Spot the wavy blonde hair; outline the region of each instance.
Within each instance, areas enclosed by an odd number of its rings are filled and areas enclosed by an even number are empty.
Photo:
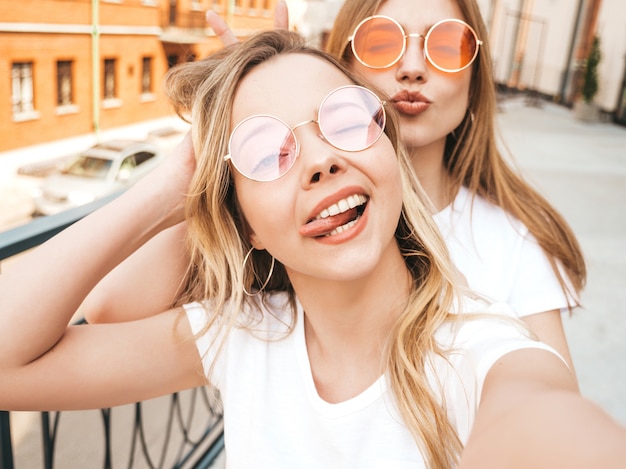
[[[187,288],[180,302],[209,298],[212,312],[207,327],[217,326],[227,333],[230,328],[248,325],[249,318],[239,317],[249,299],[243,295],[244,287],[249,291],[260,286],[254,271],[262,280],[268,275],[270,256],[264,251],[254,251],[244,270],[243,258],[250,247],[246,222],[238,205],[229,165],[222,159],[228,150],[233,100],[239,83],[254,67],[282,54],[305,54],[327,61],[359,85],[363,85],[346,67],[324,52],[306,46],[300,35],[283,31],[257,33],[244,43],[228,47],[207,59],[178,66],[169,72],[166,79],[166,90],[179,115],[191,119],[197,165],[187,202],[187,212],[191,258]],[[446,409],[429,385],[425,371],[432,353],[445,355],[433,338],[436,330],[448,317],[456,297],[454,286],[454,271],[448,259],[445,245],[426,207],[427,199],[411,169],[410,162],[399,142],[395,112],[390,108],[385,131],[397,152],[403,180],[403,207],[395,235],[407,267],[414,279],[409,301],[393,330],[385,350],[386,367],[397,405],[420,450],[431,467],[452,467],[458,459],[462,445],[446,414]],[[295,322],[295,293],[283,266],[278,261],[265,292],[287,291],[292,307],[292,317]]]
[[[584,287],[586,280],[586,266],[581,248],[571,228],[559,212],[508,165],[498,148],[495,128],[496,94],[492,73],[493,69],[487,30],[477,4],[475,0],[456,0],[464,18],[475,30],[483,42],[476,61],[473,66],[467,113],[464,119],[455,131],[448,135],[444,156],[444,164],[451,178],[454,192],[461,186],[467,187],[473,195],[480,195],[522,222],[536,239],[548,258],[566,296],[572,288],[576,298]],[[376,13],[385,0],[346,0],[337,16],[326,46],[327,51],[348,65],[354,60],[349,43],[349,38],[360,21]]]

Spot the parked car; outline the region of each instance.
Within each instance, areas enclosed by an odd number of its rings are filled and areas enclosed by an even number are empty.
[[[159,164],[162,159],[160,150],[154,143],[128,140],[112,140],[94,146],[83,152],[73,159],[60,171],[45,178],[34,198],[34,215],[49,215],[88,203],[131,186]]]

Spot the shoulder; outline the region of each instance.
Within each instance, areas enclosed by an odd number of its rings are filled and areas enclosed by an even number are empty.
[[[520,321],[511,307],[504,303],[494,303],[478,298],[464,298],[458,308],[442,326],[436,331],[435,336],[440,346],[445,350],[451,350],[455,352],[471,353],[477,355],[476,358],[482,358],[488,355],[498,355],[502,347],[507,350],[522,347],[543,346],[538,342],[532,339],[524,324]]]
[[[461,187],[454,201],[443,210],[435,215],[435,219],[440,227],[446,227],[455,232],[466,228],[474,232],[490,232],[494,229],[501,233],[507,233],[520,237],[526,237],[529,231],[523,223],[504,209],[481,196],[470,192],[466,187]]]
[[[443,353],[448,363],[459,370],[463,369],[481,384],[492,365],[503,356],[513,351],[524,349],[542,349],[559,356],[552,348],[534,338],[532,334],[509,306],[503,303],[493,303],[480,299],[465,299],[462,305],[462,309],[450,315],[450,319],[438,328],[435,334],[435,338]]]
[[[234,322],[235,329],[244,329],[270,336],[274,334],[288,331],[293,325],[295,317],[291,299],[286,292],[276,292],[249,298],[242,306],[241,311],[235,312],[236,318]],[[200,333],[214,317],[223,318],[223,312],[215,311],[212,301],[207,300],[184,305],[184,309],[191,325],[194,334]],[[232,306],[227,303],[226,308]],[[221,323],[226,322],[217,320]]]
[[[471,287],[496,300],[510,302],[509,296],[502,289],[508,290],[515,287],[514,276],[518,269],[531,267],[543,270],[546,266],[551,270],[543,250],[524,224],[502,208],[480,196],[472,194],[465,188],[461,188],[454,203],[435,216],[437,222],[455,264],[466,277]]]
[[[273,293],[250,299],[236,317],[231,318],[214,310],[210,301],[195,302],[184,306],[185,312],[193,333],[197,348],[202,360],[205,373],[212,383],[220,387],[232,364],[244,364],[262,360],[276,344],[283,342],[285,338],[291,337],[297,316],[301,310],[298,304],[294,304],[287,293]]]
[[[491,369],[504,357],[513,352],[528,350],[538,350],[558,356],[556,352],[548,346],[532,338],[523,324],[509,307],[503,304],[490,304],[486,302],[468,300],[463,306],[463,310],[452,314],[450,320],[439,327],[435,334],[436,343],[440,348],[440,354],[433,354],[429,364],[429,371],[435,391],[441,393],[449,410],[449,416],[456,428],[463,442],[468,438],[482,396],[484,384]]]

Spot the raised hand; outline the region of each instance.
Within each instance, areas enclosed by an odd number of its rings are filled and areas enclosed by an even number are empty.
[[[208,24],[214,31],[224,46],[227,46],[238,42],[237,38],[230,28],[223,19],[223,18],[210,9],[206,14],[206,20]],[[286,2],[283,0],[279,0],[276,6],[274,18],[274,25],[275,29],[288,29],[288,10]]]
[[[156,169],[137,184],[142,183],[144,190],[152,190],[156,188],[159,193],[158,202],[163,208],[164,223],[165,227],[174,225],[184,220],[184,201],[193,175],[196,167],[196,163],[191,133],[189,132]]]

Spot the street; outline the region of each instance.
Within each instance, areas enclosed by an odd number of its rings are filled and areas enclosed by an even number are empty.
[[[498,117],[504,139],[522,171],[565,217],[577,236],[586,257],[588,272],[587,286],[582,296],[583,308],[575,310],[571,318],[564,317],[564,324],[582,392],[626,426],[626,315],[623,310],[626,299],[626,207],[626,128],[607,123],[584,123],[576,120],[567,108],[544,102],[541,108],[527,106],[522,97],[504,100]]]

